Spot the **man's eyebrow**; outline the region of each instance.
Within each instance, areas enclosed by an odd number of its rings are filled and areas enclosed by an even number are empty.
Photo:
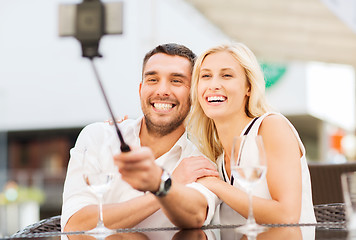
[[[186,78],[188,77],[184,74],[180,73],[172,73],[171,76],[178,77]]]
[[[145,72],[144,75],[145,76],[157,75],[156,74],[158,73],[155,71],[147,71],[149,72]]]

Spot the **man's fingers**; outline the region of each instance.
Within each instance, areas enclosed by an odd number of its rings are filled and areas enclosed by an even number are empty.
[[[115,155],[114,158],[115,161],[120,162],[124,162],[131,163],[144,161],[149,159],[150,160],[154,160],[154,157],[152,152],[149,148],[145,147],[138,147],[140,148],[130,146],[131,150],[132,151],[127,152],[123,152]]]
[[[152,162],[148,161],[118,161],[117,164],[118,168],[122,171],[128,171],[132,172],[134,171],[136,172],[145,171],[149,170],[152,166]]]

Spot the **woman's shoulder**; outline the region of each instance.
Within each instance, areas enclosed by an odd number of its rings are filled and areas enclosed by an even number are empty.
[[[268,114],[268,116],[265,116],[259,128],[258,133],[260,135],[262,135],[265,143],[268,144],[284,148],[292,148],[292,146],[299,146],[302,154],[304,154],[305,150],[298,133],[294,127],[289,121],[286,117],[279,113],[274,113],[272,114]]]
[[[292,125],[288,120],[286,117],[279,113],[275,112],[268,112],[262,116],[259,132],[261,134],[265,133],[271,135],[287,133],[292,134],[293,132],[291,127]]]
[[[281,113],[275,112],[268,112],[266,113],[260,117],[261,119],[261,126],[262,124],[267,125],[277,125],[282,123],[287,124],[286,119]]]

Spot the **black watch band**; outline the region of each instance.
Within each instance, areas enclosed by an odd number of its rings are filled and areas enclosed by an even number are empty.
[[[171,175],[166,171],[162,168],[163,171],[162,172],[161,179],[158,191],[154,192],[152,192],[155,196],[160,197],[166,196],[171,187],[172,183]]]

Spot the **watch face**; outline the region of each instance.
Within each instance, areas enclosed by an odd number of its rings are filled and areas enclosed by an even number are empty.
[[[161,180],[160,187],[158,191],[154,193],[157,196],[162,197],[166,195],[170,189],[171,187],[172,181],[169,173],[165,171],[163,171],[161,178]]]
[[[164,190],[167,191],[170,189],[172,181],[171,178],[169,178],[165,181],[164,186]]]

